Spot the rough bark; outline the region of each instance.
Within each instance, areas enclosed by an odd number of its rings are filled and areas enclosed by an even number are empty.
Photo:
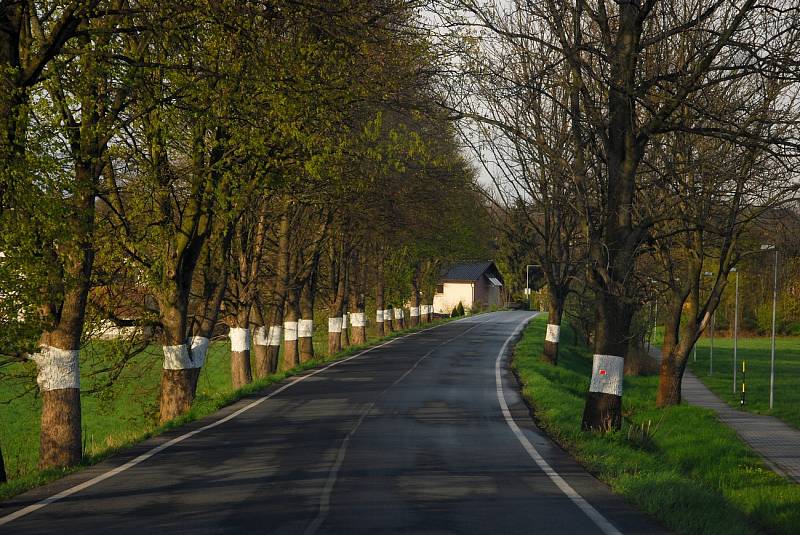
[[[384,316],[384,329],[387,334],[395,332],[396,328],[396,321],[394,317],[394,307],[388,309],[388,314],[389,320]]]
[[[346,295],[346,274],[345,263],[343,262],[337,265],[334,283],[335,293],[328,309],[330,318],[341,318],[344,313],[344,306]],[[331,356],[341,351],[342,345],[342,339],[347,329],[342,328],[342,331],[328,333],[328,355]]]
[[[80,348],[94,257],[92,238],[94,234],[94,211],[95,201],[92,172],[87,166],[78,163],[75,169],[78,192],[71,216],[73,228],[76,232],[75,241],[63,249],[71,249],[65,255],[64,267],[67,279],[73,281],[65,290],[59,316],[47,318],[53,327],[45,331],[40,338],[41,345],[67,350],[76,350]],[[42,409],[40,439],[40,468],[45,468],[78,464],[81,459],[81,421],[80,392],[78,387],[42,392]]]
[[[560,327],[563,314],[564,302],[563,298],[551,294],[548,309],[548,324],[552,325],[556,325]],[[554,342],[545,340],[543,346],[542,360],[553,365],[557,365],[558,357],[559,342]]]
[[[628,338],[633,312],[630,305],[623,304],[613,296],[605,294],[598,297],[600,314],[597,325],[595,347],[595,354],[616,356],[624,358],[627,352]],[[620,429],[622,421],[622,396],[600,392],[593,392],[588,392],[582,420],[582,429],[606,432]]]
[[[357,327],[352,325],[352,314],[365,314],[365,304],[366,296],[362,290],[363,278],[351,279],[349,299],[349,307],[351,314],[351,342],[355,345],[361,345],[365,344],[367,340],[366,333],[366,322],[369,320],[364,315],[365,325]]]
[[[347,315],[346,308],[346,304],[342,311],[343,325],[342,330],[340,338],[340,348],[345,349],[350,345],[349,326],[349,319]]]
[[[281,364],[280,369],[284,371],[291,369],[299,365],[298,340],[292,340],[284,339],[284,352]],[[284,337],[287,334],[286,323],[298,321],[300,316],[299,305],[299,297],[296,290],[289,292],[289,300],[287,305],[284,323]]]
[[[234,389],[238,389],[252,382],[252,371],[250,363],[250,350],[246,351],[231,351],[231,372],[232,386]]]
[[[250,359],[250,349],[238,351],[231,351],[231,379],[233,388],[238,389],[252,382],[252,371]],[[249,306],[245,309],[240,310],[232,320],[230,326],[231,328],[248,329],[250,325],[249,320]],[[252,337],[250,343],[252,347]]]
[[[314,299],[314,291],[313,276],[303,286],[300,297],[300,310],[302,319],[313,321]],[[313,334],[310,336],[306,336],[300,337],[298,334],[298,349],[301,363],[305,363],[314,359]]]
[[[67,388],[42,392],[42,406],[39,467],[41,469],[75,465],[81,461],[81,426],[80,389]]]
[[[162,424],[174,419],[189,411],[194,398],[197,376],[197,369],[162,369],[162,374],[160,386],[160,423]],[[171,346],[186,344],[185,332],[187,318],[186,301],[176,296],[172,296],[167,292],[160,300],[160,313],[164,330],[164,345]]]
[[[197,369],[192,369],[172,370],[162,369],[160,404],[160,423],[163,424],[184,414],[190,410],[193,401],[197,377]]]
[[[253,365],[253,376],[257,379],[265,378],[270,373],[269,366],[269,357],[268,346],[253,343],[254,360]]]
[[[378,274],[378,279],[376,287],[376,311],[384,311],[385,306],[384,299],[384,287],[380,271]],[[376,316],[376,326],[377,334],[380,338],[387,333],[384,319],[380,316]],[[377,318],[381,318],[380,322]]]
[[[411,302],[412,307],[416,308],[418,315],[416,316],[410,315],[410,319],[409,321],[411,327],[417,326],[420,322],[419,310],[420,304],[420,298],[419,285],[417,281],[417,276],[415,276],[413,280],[413,294]]]

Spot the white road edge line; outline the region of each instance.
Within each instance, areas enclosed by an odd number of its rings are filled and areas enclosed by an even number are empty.
[[[362,413],[356,423],[347,434],[340,445],[334,463],[331,468],[320,498],[318,514],[305,530],[304,535],[314,535],[327,517],[330,509],[330,499],[348,448],[351,439],[366,418],[370,414],[377,403],[388,391],[401,382],[417,368],[422,362],[439,348],[464,335],[475,328],[488,322],[489,320],[478,323],[455,336],[437,345],[420,358],[400,377],[389,386],[377,395],[374,401],[370,403]]]
[[[500,350],[495,363],[496,393],[505,421],[528,454],[538,466],[567,497],[590,518],[605,535],[622,535],[620,531],[615,528],[613,524],[600,513],[556,472],[530,442],[516,423],[510,413],[505,397],[502,384],[502,363],[509,343],[532,318],[529,318],[518,325],[514,331],[507,339]]]
[[[349,361],[401,339],[419,334],[459,321],[445,323],[396,337],[383,343],[364,350],[354,355],[334,362],[309,374],[298,376],[295,380],[260,398],[240,409],[221,419],[202,427],[174,438],[111,470],[86,481],[55,494],[0,518],[0,527],[4,525],[97,484],[105,480],[124,472],[172,446],[196,435],[225,423],[248,411],[292,386],[342,363]]]

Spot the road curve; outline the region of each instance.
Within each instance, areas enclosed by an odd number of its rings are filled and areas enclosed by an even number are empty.
[[[506,367],[511,338],[533,316],[527,312],[499,312],[471,317],[399,339],[242,400],[212,416],[147,441],[129,451],[83,471],[0,504],[0,532],[18,535],[33,533],[185,533],[475,533],[658,533],[664,530],[633,509],[575,463],[537,429],[519,395],[517,383]]]

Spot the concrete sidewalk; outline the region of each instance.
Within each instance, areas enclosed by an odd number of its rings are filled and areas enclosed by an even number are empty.
[[[753,450],[757,452],[774,471],[800,484],[800,431],[772,416],[749,413],[733,408],[721,400],[710,390],[687,368],[682,381],[682,398],[689,404],[713,410],[718,416],[719,420],[731,427]],[[659,348],[651,348],[651,355],[660,361],[661,356]]]

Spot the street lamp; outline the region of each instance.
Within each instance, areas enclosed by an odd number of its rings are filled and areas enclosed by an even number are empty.
[[[532,300],[532,293],[530,288],[529,277],[529,268],[532,267],[540,267],[540,265],[538,264],[534,264],[530,265],[526,265],[526,287],[525,291],[527,296],[528,296],[529,302],[528,304],[530,309],[531,306]]]
[[[734,329],[733,358],[733,393],[735,394],[737,390],[737,366],[738,332],[739,302],[739,276],[738,271],[735,267],[730,269],[730,271],[736,273],[735,282],[735,306]]]
[[[771,350],[770,377],[769,408],[773,410],[774,392],[774,375],[775,353],[776,319],[777,285],[778,250],[774,244],[762,244],[760,248],[762,251],[769,250],[775,250],[774,261],[774,271],[773,298],[772,321]]]

